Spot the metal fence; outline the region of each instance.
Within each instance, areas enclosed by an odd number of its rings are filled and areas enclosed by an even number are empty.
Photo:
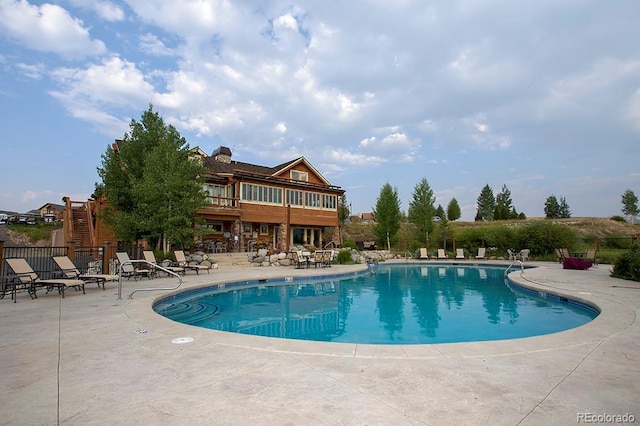
[[[145,248],[143,244],[119,244],[115,246],[85,247],[66,246],[32,247],[21,247],[1,246],[0,255],[1,275],[8,276],[13,274],[4,259],[11,258],[24,258],[41,279],[59,278],[62,272],[53,259],[54,256],[69,256],[81,273],[95,273],[118,274],[118,265],[116,252],[120,251],[128,253],[131,259],[142,259]]]

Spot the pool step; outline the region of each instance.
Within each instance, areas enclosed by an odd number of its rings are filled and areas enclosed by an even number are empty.
[[[218,265],[218,268],[222,269],[237,268],[251,267],[252,265],[248,260],[248,253],[216,253],[211,255]]]

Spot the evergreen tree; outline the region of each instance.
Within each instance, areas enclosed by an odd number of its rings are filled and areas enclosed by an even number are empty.
[[[488,184],[483,187],[479,196],[477,200],[477,208],[476,221],[482,221],[491,220],[494,218],[494,214],[496,202],[493,191]]]
[[[512,214],[512,208],[515,212],[515,210],[512,204],[511,193],[505,184],[502,188],[501,192],[496,196],[496,203],[493,218],[496,220],[505,220],[511,218]]]
[[[550,219],[559,218],[560,216],[560,205],[555,195],[552,195],[546,198],[544,210],[546,218]]]
[[[446,212],[448,220],[454,221],[460,218],[461,216],[461,210],[459,205],[455,197],[454,197],[448,204]]]
[[[163,120],[150,104],[148,110],[143,113],[140,122],[130,121],[130,131],[116,147],[109,146],[104,154],[98,172],[102,182],[96,184],[96,196],[105,195],[112,208],[104,212],[104,219],[119,240],[128,241],[146,238],[159,249],[168,251],[170,243],[184,244],[189,243],[197,232],[192,225],[196,212],[206,204],[206,195],[202,189],[202,177],[206,170],[200,162],[189,159],[189,146],[186,141],[173,126],[165,125]]]
[[[631,223],[634,224],[634,219],[640,212],[638,205],[638,198],[632,190],[628,189],[622,194],[622,201],[623,206],[622,210],[623,214],[631,216]]]
[[[440,219],[438,223],[440,230],[441,235],[443,242],[443,247],[446,251],[447,247],[447,240],[449,233],[449,221],[447,215],[440,203],[436,209],[436,216]]]
[[[435,199],[433,191],[430,187],[426,178],[423,178],[414,188],[412,195],[412,201],[409,202],[408,215],[408,221],[416,225],[420,236],[424,236],[427,240],[429,234],[433,233],[434,225],[433,219],[435,214],[435,209],[434,207]]]
[[[559,218],[570,218],[571,216],[571,212],[569,206],[566,201],[565,197],[561,197],[559,207]]]
[[[338,217],[340,224],[344,224],[347,219],[349,218],[351,213],[349,207],[349,203],[348,205],[346,194],[344,194],[339,198],[338,199]]]
[[[391,244],[396,242],[397,234],[401,226],[402,215],[398,193],[396,188],[392,188],[390,184],[386,183],[382,188],[378,197],[374,211],[376,222],[374,226],[374,232],[376,236],[376,241],[386,246],[390,250]]]

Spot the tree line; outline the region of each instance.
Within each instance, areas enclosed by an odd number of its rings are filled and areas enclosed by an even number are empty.
[[[428,240],[428,236],[433,233],[437,223],[445,248],[449,230],[449,223],[462,217],[460,207],[455,197],[451,199],[445,210],[440,203],[435,207],[436,200],[434,193],[425,177],[413,189],[412,196],[406,215],[401,209],[401,202],[399,198],[397,189],[386,183],[381,189],[375,205],[374,212],[376,224],[374,230],[377,243],[389,249],[398,240],[398,233],[402,223],[408,222],[416,226],[417,232]],[[526,219],[525,214],[516,210],[511,197],[511,192],[505,183],[497,195],[494,195],[493,189],[487,184],[482,188],[477,200],[477,209],[475,221],[495,221],[513,219]],[[571,217],[571,211],[565,197],[558,198],[553,194],[546,198],[544,207],[545,217],[551,219]],[[638,197],[628,188],[622,196],[623,213],[630,216],[633,224],[633,218],[639,213],[638,206]],[[347,217],[345,209],[338,213],[342,222]],[[343,208],[346,204],[346,196],[343,196],[340,204]]]

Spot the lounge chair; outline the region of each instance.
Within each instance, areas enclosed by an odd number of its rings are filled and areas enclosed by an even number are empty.
[[[68,287],[72,287],[77,290],[81,289],[85,294],[85,281],[78,279],[40,279],[38,275],[24,258],[11,258],[5,260],[7,264],[12,270],[21,284],[26,285],[30,296],[37,298],[36,292],[38,287],[46,288],[48,292],[55,288],[57,288],[59,294],[64,298],[65,291]],[[13,295],[15,296],[15,286]],[[14,303],[17,301],[14,297]]]
[[[561,253],[563,257],[563,261],[565,259],[568,259],[572,257],[567,248],[561,248]]]
[[[184,268],[177,266],[167,266],[163,265],[156,261],[155,255],[154,255],[153,251],[149,250],[144,250],[143,255],[145,260],[154,266],[160,266],[170,271],[174,272],[178,274],[184,274]],[[153,273],[157,276],[158,271],[155,267]]]
[[[139,268],[134,265],[126,252],[117,252],[116,256],[120,264],[120,276],[125,277],[129,280],[132,276],[136,282],[139,277],[145,276],[151,280],[153,272],[151,268]]]
[[[524,249],[520,251],[518,255],[519,259],[524,262],[529,260],[530,250],[528,249]]]
[[[419,253],[419,259],[424,259],[428,260],[429,259],[428,252],[427,248],[420,248]]]
[[[480,259],[484,260],[485,258],[486,249],[485,247],[482,247],[478,248],[478,253],[475,257],[475,259],[481,260]]]
[[[518,259],[518,255],[513,250],[509,249],[507,249],[508,255],[509,255],[509,259],[510,261],[514,261]]]
[[[442,259],[448,259],[448,255],[446,253],[444,249],[438,249],[437,252],[437,259],[441,260]]]
[[[194,270],[198,275],[200,270],[207,270],[208,273],[210,273],[210,268],[205,265],[201,265],[194,263],[189,263],[185,256],[184,251],[180,250],[174,250],[174,254],[176,258],[177,266],[185,269],[185,270]]]
[[[119,281],[119,275],[107,274],[81,274],[79,270],[71,259],[67,256],[54,256],[53,259],[62,272],[65,278],[72,279],[79,279],[88,282],[92,282],[103,288],[103,292],[105,289],[105,283],[108,281]]]
[[[562,253],[561,249],[556,248],[555,251],[556,256],[556,260],[560,263],[562,263],[564,259],[564,257]]]
[[[594,265],[597,264],[596,259],[596,250],[594,249],[588,249],[586,252],[584,259],[587,261],[589,261],[593,262]]]
[[[457,249],[456,250],[456,255],[455,259],[458,260],[465,260],[464,249],[459,248]]]

